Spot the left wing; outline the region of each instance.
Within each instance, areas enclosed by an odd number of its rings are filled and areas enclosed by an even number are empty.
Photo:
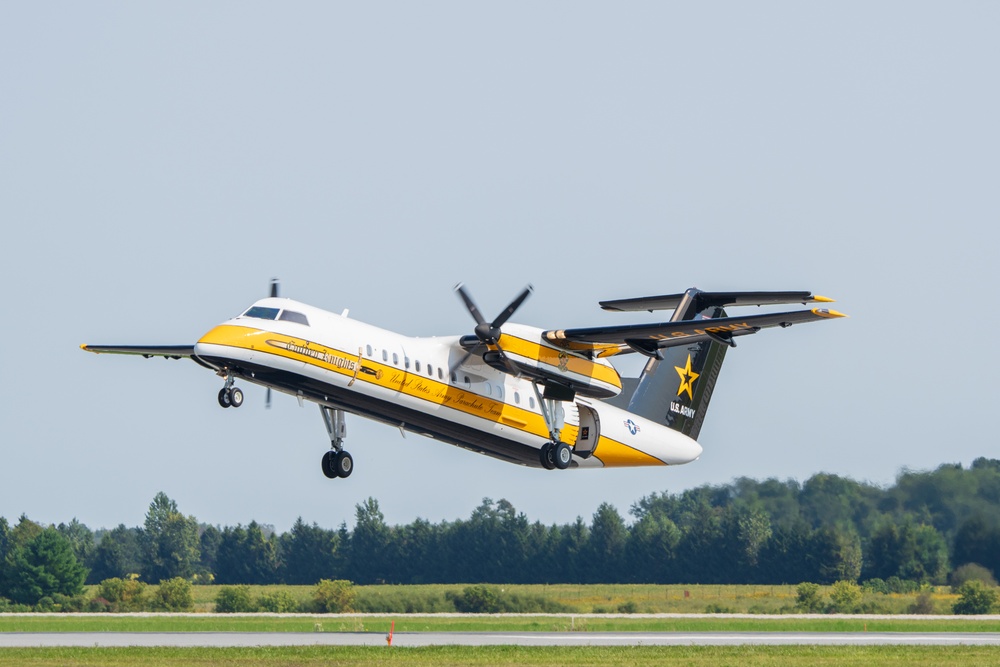
[[[604,357],[626,352],[636,351],[653,356],[657,349],[713,340],[735,347],[734,337],[755,333],[764,328],[781,327],[833,318],[846,317],[840,312],[817,308],[811,310],[714,319],[685,320],[673,322],[554,330],[545,331],[542,338],[556,346],[579,351],[590,350],[598,356]]]
[[[155,357],[162,357],[174,359],[186,358],[194,358],[194,345],[142,346],[133,346],[91,345],[83,344],[79,347],[85,351],[96,353],[106,353],[136,355],[140,355],[146,358]]]

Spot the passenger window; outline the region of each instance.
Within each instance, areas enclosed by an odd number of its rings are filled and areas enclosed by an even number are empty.
[[[486,381],[485,386],[487,396],[492,396],[492,387],[490,383]]]
[[[415,361],[415,370],[418,374],[420,372],[421,368],[421,364],[419,360]]]
[[[409,369],[410,367],[410,359],[408,356],[404,356],[404,365],[405,369]]]
[[[392,361],[394,365],[398,366],[399,362],[399,361],[397,353],[393,353],[392,356]]]
[[[437,372],[438,377],[439,381],[444,379],[443,372],[441,367],[438,367]]]
[[[428,364],[427,367],[427,373],[429,377],[433,377],[433,369],[432,365]]]
[[[467,388],[471,388],[471,382],[469,377],[468,376],[464,376],[464,381]]]
[[[514,398],[515,404],[520,404],[520,397],[519,392],[515,391],[514,394]]]
[[[531,409],[535,409],[535,400],[534,398],[529,396],[529,406]]]
[[[502,400],[504,395],[503,387],[502,385],[498,385],[496,389],[496,396],[500,399]]]
[[[388,354],[386,350],[383,350],[382,353],[382,357],[384,362],[387,362],[388,360]]]
[[[366,346],[366,351],[367,355],[369,358],[373,356],[373,351],[371,346],[370,344]]]
[[[457,374],[453,372],[451,373],[450,374],[450,379],[453,384],[457,384],[458,380],[457,379]]]

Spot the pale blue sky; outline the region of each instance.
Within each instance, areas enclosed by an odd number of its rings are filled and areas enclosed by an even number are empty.
[[[76,517],[92,527],[139,524],[154,493],[163,490],[198,520],[231,525],[257,520],[285,531],[298,516],[331,528],[353,520],[355,503],[374,495],[391,523],[466,518],[483,497],[507,498],[532,520],[566,523],[609,500],[623,513],[642,496],[747,476],[805,479],[821,470],[887,485],[900,470],[1000,456],[994,429],[998,356],[995,346],[1000,163],[1000,5],[986,2],[696,3],[67,3],[0,4],[0,217],[5,231],[1,275],[6,294],[0,338],[0,515],[58,523]],[[217,408],[218,378],[193,363],[86,355],[79,343],[188,343],[264,294],[271,276],[280,276],[285,295],[411,335],[468,333],[472,322],[451,288],[464,280],[485,312],[497,312],[527,282],[537,288],[515,320],[547,328],[639,320],[598,310],[597,300],[702,289],[806,289],[832,297],[851,318],[746,337],[728,357],[701,439],[702,460],[672,469],[549,472],[513,466],[356,418],[347,426],[357,471],[347,480],[325,480],[318,464],[328,444],[318,410],[282,396],[265,412],[262,389],[250,388],[239,412]]]

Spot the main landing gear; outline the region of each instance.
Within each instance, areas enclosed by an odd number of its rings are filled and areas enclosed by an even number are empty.
[[[243,404],[244,399],[244,395],[241,389],[234,386],[234,378],[231,376],[226,376],[226,381],[224,386],[220,391],[218,395],[218,401],[220,406],[224,408],[232,407],[237,408]]]
[[[550,441],[541,447],[539,452],[540,462],[546,469],[558,469],[563,470],[569,467],[573,457],[572,449],[565,443],[561,441],[561,430],[564,424],[565,416],[561,400],[554,398],[546,397],[538,388],[538,384],[533,384],[534,392],[539,403],[540,409],[550,436]]]
[[[324,454],[321,462],[324,475],[330,479],[349,477],[353,470],[353,458],[343,447],[343,443],[346,438],[346,417],[343,410],[335,409],[320,405],[320,410],[331,441],[331,450]]]

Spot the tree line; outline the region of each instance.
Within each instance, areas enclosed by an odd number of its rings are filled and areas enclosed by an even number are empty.
[[[787,584],[850,581],[944,584],[955,567],[976,563],[988,578],[1000,576],[1000,460],[979,458],[968,468],[945,464],[932,472],[901,472],[893,486],[884,488],[831,474],[817,474],[804,482],[740,478],[721,486],[706,485],[679,493],[654,493],[633,503],[628,523],[614,506],[602,503],[591,518],[561,525],[532,522],[508,501],[484,499],[468,519],[435,523],[422,519],[390,527],[373,497],[356,506],[354,526],[331,529],[297,520],[290,530],[280,534],[258,523],[221,527],[198,522],[161,491],[151,503],[142,526],[93,531],[77,520],[46,527],[22,516],[15,525],[0,517],[0,597],[25,605],[51,594],[74,595],[87,583],[130,578],[152,583],[179,578],[198,583],[237,584],[315,584],[321,580],[347,580],[357,583],[588,583]]]

